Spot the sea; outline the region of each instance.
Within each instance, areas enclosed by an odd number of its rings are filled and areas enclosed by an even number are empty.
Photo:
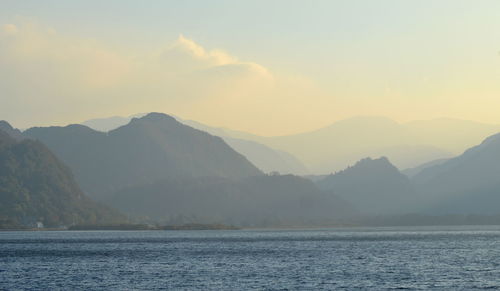
[[[176,231],[26,231],[0,232],[0,290],[479,290],[500,288],[500,226],[459,226],[443,227],[295,229]]]

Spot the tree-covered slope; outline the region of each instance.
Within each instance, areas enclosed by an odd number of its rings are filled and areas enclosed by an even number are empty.
[[[44,145],[37,141],[27,139],[21,140],[16,140],[4,131],[0,130],[0,220],[9,221],[14,225],[32,226],[37,222],[41,222],[46,226],[52,226],[69,225],[83,223],[87,224],[120,222],[123,218],[120,214],[94,202],[84,195],[73,178],[71,171],[56,158]]]
[[[165,179],[154,183],[136,186],[124,189],[107,198],[107,203],[128,214],[139,217],[146,217],[169,224],[198,223],[203,222],[222,223],[240,226],[319,225],[326,223],[332,223],[339,222],[355,213],[352,206],[329,191],[322,191],[307,179],[291,175],[262,175],[237,179],[218,177],[189,177]]]

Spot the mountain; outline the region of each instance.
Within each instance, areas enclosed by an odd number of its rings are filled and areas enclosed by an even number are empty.
[[[228,137],[245,140],[252,141],[257,141],[263,137],[249,133],[241,131],[233,130],[228,128],[222,127],[217,127],[209,126],[199,122],[193,120],[181,119],[180,117],[176,117],[179,121],[185,124],[221,137]]]
[[[207,223],[223,223],[238,226],[266,227],[271,226],[290,226],[331,225],[342,221],[355,213],[352,206],[328,191],[321,191],[311,181],[292,175],[262,175],[237,179],[232,179],[220,177],[189,177],[166,179],[149,184],[136,186],[124,189],[107,198],[108,203],[112,203],[119,209],[133,216],[146,218],[168,224],[174,224],[197,223],[201,221]]]
[[[19,141],[25,138],[20,130],[13,128],[7,121],[1,120],[0,121],[0,130],[7,134],[12,138]]]
[[[111,223],[123,221],[123,217],[114,211],[95,203],[82,193],[68,168],[63,164],[40,142],[28,139],[15,139],[0,128],[0,229],[6,223],[12,226],[33,226],[37,222],[41,222],[46,226],[54,226],[80,224]]]
[[[354,166],[349,167],[344,170],[328,176],[323,179],[316,182],[321,189],[327,189],[331,190],[340,197],[351,203],[362,213],[371,215],[404,213],[409,209],[404,205],[408,205],[414,197],[415,193],[409,179],[404,175],[384,157],[377,159],[365,158],[356,163]]]
[[[452,119],[438,119],[426,121],[416,121],[405,123],[399,123],[385,117],[356,117],[339,121],[327,127],[313,131],[299,134],[277,137],[262,137],[255,140],[259,142],[274,148],[289,152],[305,164],[314,174],[321,174],[340,170],[360,159],[367,156],[377,157],[386,156],[400,169],[410,168],[432,160],[452,157],[491,134],[500,130],[500,125],[491,125]]]
[[[273,148],[256,141],[260,137],[248,133],[232,130],[225,128],[212,127],[192,120],[185,120],[177,118],[180,122],[221,137],[233,148],[245,156],[255,165],[260,169],[267,173],[276,172],[287,174],[304,175],[309,172],[302,162],[286,151]]]
[[[174,117],[180,122],[192,127],[220,137],[236,151],[244,156],[259,169],[266,173],[277,172],[285,174],[292,174],[303,175],[309,172],[300,161],[290,154],[284,151],[276,150],[257,142],[245,138],[256,138],[253,135],[221,128],[211,127],[195,121],[188,120],[184,120],[178,117]],[[89,120],[81,123],[96,130],[105,132],[119,127],[129,122],[134,117],[112,117],[106,118]],[[135,116],[142,116],[140,114]]]
[[[390,119],[381,117],[356,117],[336,122],[327,127],[313,131],[294,135],[274,137],[263,137],[224,128],[218,128],[210,127],[194,121],[186,120],[179,120],[194,127],[222,137],[236,150],[244,155],[258,167],[266,172],[277,171],[284,173],[307,174],[306,167],[300,165],[306,164],[311,173],[322,174],[338,171],[360,159],[367,156],[377,157],[386,156],[399,168],[408,170],[436,160],[445,160],[457,155],[493,133],[500,131],[500,126],[469,121],[445,118],[398,123]],[[293,154],[290,156],[298,158],[287,159],[284,166],[283,161],[277,162],[279,155],[275,155],[271,158],[263,154],[255,155],[259,148],[258,144],[265,146],[275,152],[282,151]],[[258,143],[250,149],[243,146],[246,142],[233,142],[232,139],[243,139],[248,142]],[[292,160],[300,161],[294,164]],[[270,166],[262,161],[268,162]],[[417,172],[422,169],[418,167]]]
[[[411,179],[416,186],[424,209],[437,213],[493,214],[500,213],[498,206],[500,202],[500,133],[487,138],[479,145],[466,150],[463,154],[455,158],[450,159],[443,163],[430,167],[424,169]]]
[[[404,174],[410,178],[412,178],[421,172],[425,169],[433,166],[438,165],[445,163],[448,159],[439,159],[424,163],[416,167],[406,169],[401,171]]]
[[[132,119],[128,124],[105,133],[94,130],[82,125],[71,125],[64,127],[39,127],[28,129],[24,134],[41,141],[45,144],[73,170],[76,178],[83,190],[91,196],[97,198],[106,193],[112,193],[126,187],[150,183],[160,179],[183,176],[216,176],[234,178],[261,175],[260,171],[243,156],[232,149],[220,138],[179,123],[173,117],[159,113],[151,113],[143,117]]]
[[[293,174],[302,175],[307,173],[308,171],[304,165],[300,161],[290,154],[284,151],[276,150],[262,144],[255,142],[246,140],[227,137],[222,137],[224,141],[230,145],[235,150],[243,155],[256,166],[264,172],[267,173],[278,172],[284,174]]]
[[[361,116],[338,121],[329,126],[312,131],[293,135],[270,137],[263,137],[223,128],[216,129],[218,135],[249,140],[257,142],[278,150],[282,150],[291,154],[303,163],[309,170],[311,174],[323,174],[338,171],[366,156],[378,157],[387,156],[395,166],[401,169],[412,168],[427,162],[439,159],[450,158],[457,155],[486,137],[500,131],[500,125],[486,124],[477,122],[446,118],[427,120],[420,120],[403,123],[399,123],[385,117],[369,116]]]
[[[243,154],[258,167],[266,172],[275,171],[298,174],[324,174],[341,170],[361,159],[368,156],[375,157],[387,156],[394,165],[400,169],[413,168],[425,163],[440,159],[447,159],[460,154],[465,150],[490,135],[500,131],[500,125],[489,124],[455,119],[445,118],[412,121],[404,123],[399,123],[385,117],[361,116],[338,121],[329,126],[312,131],[293,135],[270,137],[265,137],[224,128],[211,127],[195,121],[178,119],[183,123],[221,137],[230,143],[229,138],[250,141],[267,147],[273,151],[284,151],[290,155],[304,167],[288,159],[285,166],[277,154],[272,158],[253,155],[246,147],[237,148],[237,143],[233,144],[234,149]],[[259,161],[266,160],[272,167]],[[296,165],[291,168],[287,165],[292,163]],[[287,172],[281,169],[289,169]]]

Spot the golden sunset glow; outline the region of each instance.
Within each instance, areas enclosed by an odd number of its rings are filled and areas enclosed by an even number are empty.
[[[359,1],[319,1],[310,8],[306,3],[291,2],[288,13],[297,19],[292,21],[277,10],[279,3],[286,6],[285,2],[277,1],[264,12],[257,24],[247,16],[259,6],[247,3],[224,5],[226,9],[247,12],[231,16],[221,10],[205,15],[203,25],[197,22],[195,27],[190,26],[188,20],[179,20],[193,3],[176,3],[179,13],[172,20],[151,18],[130,14],[131,20],[122,27],[111,26],[105,12],[97,13],[95,25],[79,23],[78,11],[69,12],[77,18],[72,29],[63,14],[63,6],[52,11],[43,10],[26,16],[17,10],[23,5],[15,5],[0,14],[1,28],[0,33],[1,115],[23,129],[34,124],[66,124],[94,118],[118,115],[126,116],[142,112],[160,111],[217,126],[227,127],[262,135],[283,135],[316,129],[353,116],[384,116],[400,122],[446,117],[500,124],[500,41],[498,34],[500,23],[492,9],[466,1],[415,1],[403,5],[395,1],[381,1],[378,9],[387,11],[386,15],[374,13],[369,15],[357,9]],[[124,17],[136,9],[145,14],[154,12],[123,3]],[[218,21],[227,21],[228,31],[217,31]],[[273,31],[282,31],[281,35],[273,37]],[[128,29],[130,24],[137,24],[133,30]],[[490,2],[492,6],[499,6],[498,2]],[[375,25],[377,32],[372,34]]]

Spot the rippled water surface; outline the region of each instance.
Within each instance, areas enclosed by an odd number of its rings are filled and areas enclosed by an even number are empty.
[[[154,289],[177,290],[242,290],[255,289],[262,290],[409,289],[463,290],[492,289],[500,288],[500,227],[457,227],[453,228],[416,228],[398,229],[394,228],[297,230],[187,231],[120,231],[0,232],[0,290],[150,290]]]

